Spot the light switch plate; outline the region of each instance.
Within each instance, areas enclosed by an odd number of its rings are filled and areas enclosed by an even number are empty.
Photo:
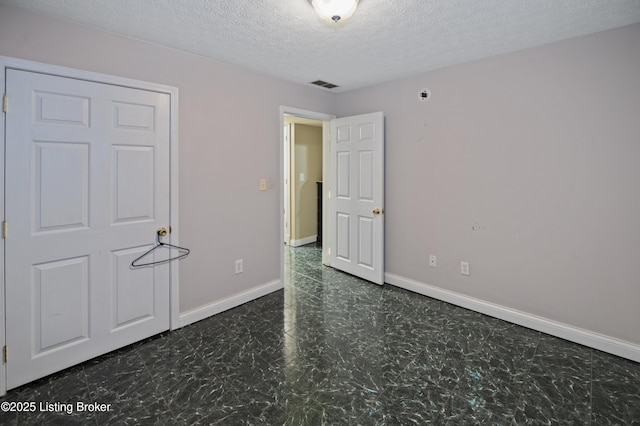
[[[460,266],[460,273],[463,275],[470,275],[469,267],[469,263],[464,261],[461,261]]]

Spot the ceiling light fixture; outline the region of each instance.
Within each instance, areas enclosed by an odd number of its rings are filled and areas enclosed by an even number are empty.
[[[356,9],[359,0],[312,0],[312,4],[317,14],[325,19],[331,20],[336,23],[339,21],[344,20],[352,16]]]

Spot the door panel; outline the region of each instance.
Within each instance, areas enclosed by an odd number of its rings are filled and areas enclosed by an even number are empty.
[[[33,228],[35,233],[57,230],[69,230],[88,227],[89,205],[89,144],[81,143],[67,143],[51,141],[35,141],[33,146],[32,175],[31,179],[35,185],[32,194],[34,205],[34,221]],[[59,173],[62,169],[66,173]]]
[[[89,320],[88,312],[89,308],[88,298],[89,290],[88,267],[88,259],[85,255],[78,258],[49,262],[34,266],[33,298],[35,334],[34,355],[39,356],[47,352],[88,338]]]
[[[154,148],[146,146],[112,146],[113,162],[113,180],[114,196],[113,205],[114,209],[113,224],[121,224],[136,221],[153,221],[154,214],[153,210],[154,206]]]
[[[373,269],[374,265],[373,250],[374,219],[367,217],[361,217],[360,215],[358,223],[359,227],[358,232],[358,264],[363,267]]]
[[[154,285],[154,276],[152,268],[144,268],[131,270],[130,266],[132,261],[151,248],[146,246],[142,248],[119,250],[112,252],[113,278],[112,286],[114,290],[112,305],[114,309],[112,313],[113,322],[111,331],[116,331],[120,328],[148,320],[152,320],[155,315],[155,307],[153,302],[155,290]]]
[[[337,212],[336,228],[335,237],[336,237],[335,242],[332,242],[332,248],[334,246],[335,256],[340,259],[349,262],[350,258],[350,214],[342,212]]]
[[[330,258],[331,266],[381,285],[384,280],[384,222],[383,218],[384,194],[384,121],[382,112],[363,115],[332,120],[331,169],[331,194],[330,213],[334,220],[335,228],[331,235],[331,251]]]
[[[33,90],[34,102],[34,121],[38,124],[50,124],[72,126],[89,127],[89,117],[90,99],[82,96],[65,95],[58,93],[51,93]]]
[[[336,160],[337,164],[336,185],[337,189],[335,192],[337,197],[343,199],[350,199],[351,195],[351,186],[350,182],[351,174],[350,168],[351,170],[350,152],[338,151]]]
[[[37,73],[8,69],[6,83],[11,106],[6,115],[6,217],[10,230],[6,239],[6,339],[12,360],[7,365],[7,388],[12,388],[168,329],[169,325],[169,268],[168,264],[134,270],[129,267],[132,261],[153,245],[158,226],[169,227],[169,95],[148,91]]]

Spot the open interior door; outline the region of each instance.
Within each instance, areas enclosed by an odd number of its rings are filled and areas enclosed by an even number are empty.
[[[381,285],[384,281],[384,117],[382,111],[356,116],[339,118],[331,121],[331,151],[330,170],[331,193],[329,213],[332,226],[330,238],[330,263],[332,267]]]

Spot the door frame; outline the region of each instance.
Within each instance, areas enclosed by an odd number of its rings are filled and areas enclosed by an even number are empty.
[[[179,245],[179,174],[178,141],[178,88],[170,86],[109,75],[4,56],[0,56],[0,81],[1,95],[4,95],[6,87],[6,70],[11,69],[48,74],[56,76],[107,84],[168,94],[170,99],[170,139],[169,143],[170,159],[169,169],[170,179],[170,202],[169,221],[173,231],[170,235],[170,243]],[[179,267],[178,262],[171,262],[170,267],[170,330],[180,328],[179,319]],[[3,347],[6,343],[5,300],[5,239],[0,245],[0,341]],[[5,118],[4,112],[0,124],[0,132],[2,139],[2,146],[0,150],[0,212],[3,222],[6,213],[5,206],[5,149],[6,145]],[[1,359],[2,365],[0,372],[0,395],[6,394],[6,363]],[[8,108],[12,102],[9,98]]]
[[[280,178],[279,182],[280,194],[280,206],[284,206],[285,196],[284,192],[285,162],[284,158],[285,152],[283,141],[285,137],[284,132],[285,121],[284,116],[289,115],[317,120],[323,122],[323,134],[322,138],[323,148],[323,180],[329,176],[330,144],[331,139],[330,128],[330,120],[335,119],[336,115],[321,112],[317,112],[288,106],[280,106],[279,112],[280,132]],[[327,208],[326,203],[323,203],[323,244],[322,259],[323,263],[328,265],[329,257],[325,254],[330,251],[330,247],[327,241],[324,237],[327,233],[331,226],[331,222],[325,213]],[[281,280],[284,284],[284,244],[280,244],[280,274]],[[280,241],[284,235],[284,214],[280,214]],[[325,201],[330,194],[329,185],[323,185],[323,197]]]
[[[290,207],[290,172],[290,161],[291,151],[290,147],[291,141],[291,127],[288,123],[283,126],[283,136],[284,138],[282,142],[283,156],[282,155],[284,176],[283,181],[283,194],[284,198],[283,207],[283,223],[289,223],[288,229],[287,231],[287,226],[284,226],[284,232],[283,239],[285,245],[289,245],[291,238]]]

